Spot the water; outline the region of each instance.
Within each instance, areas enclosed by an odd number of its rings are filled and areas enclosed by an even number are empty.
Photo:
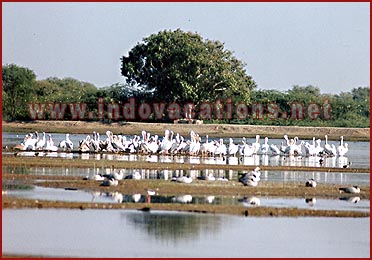
[[[29,199],[76,202],[101,203],[126,203],[145,202],[147,197],[143,194],[125,194],[117,192],[98,192],[79,190],[69,190],[53,188],[48,188],[32,186],[28,189],[18,190],[9,190],[6,196],[11,196]],[[370,200],[361,200],[359,197],[343,196],[337,199],[318,199],[313,203],[307,203],[305,198],[283,198],[264,196],[256,196],[260,201],[260,207],[290,208],[307,208],[323,210],[338,210],[359,211],[370,212]],[[173,196],[157,194],[151,197],[151,203],[181,203],[200,204],[229,205],[245,205],[242,201],[243,197],[229,196],[216,196],[212,194],[208,196],[201,196],[181,195]]]
[[[174,157],[153,155],[153,156],[130,155],[110,154],[85,154],[57,152],[51,153],[40,153],[39,156],[57,157],[69,159],[78,158],[89,160],[99,160],[103,159],[108,160],[134,161],[137,160],[155,162],[168,162],[191,163],[199,164],[203,163],[208,164],[228,164],[235,165],[240,164],[244,165],[297,166],[309,166],[320,167],[319,160],[321,158],[316,157],[304,158],[300,159],[296,157],[270,156],[258,155],[247,157],[242,160],[233,157],[229,159],[217,158],[204,158],[184,156],[178,156]],[[349,145],[349,151],[345,157],[335,157],[326,159],[322,166],[329,167],[342,167],[350,161],[353,167],[360,168],[370,168],[370,142],[352,142],[346,141]],[[2,134],[3,142],[3,146],[7,146],[11,147],[20,143],[25,135],[24,133],[11,133],[5,132]],[[78,142],[87,136],[83,134],[71,134],[70,138],[76,148]],[[65,134],[52,133],[54,143],[56,144],[65,139]],[[283,139],[269,139],[269,144],[273,143],[279,146]],[[19,156],[35,156],[35,152],[20,152]],[[241,138],[234,138],[234,143],[241,143]],[[329,141],[329,144],[335,144],[337,148],[339,141]],[[247,143],[255,142],[256,139],[248,138]],[[13,155],[13,153],[5,153],[2,154],[6,154]],[[227,137],[224,142],[227,143]],[[311,142],[311,140],[303,140]]]
[[[261,171],[261,181],[282,182],[306,182],[308,179],[313,178],[319,183],[329,184],[352,185],[370,185],[370,173],[364,173],[332,172],[324,172],[286,171]],[[239,176],[249,171],[222,170],[216,169],[192,170],[175,170],[143,169],[119,169],[115,169],[124,171],[124,176],[132,175],[135,172],[139,172],[142,179],[154,179],[171,180],[172,177],[176,177],[188,175],[195,178],[212,174],[216,177],[224,177],[228,179],[237,181]],[[21,166],[17,167],[11,166],[3,166],[3,172],[18,174],[26,174],[46,176],[82,176],[80,177],[92,176],[95,174],[110,174],[113,169],[105,167],[81,168],[64,166],[60,167],[35,167]]]
[[[2,211],[2,254],[16,254],[39,255],[61,257],[147,257],[151,258],[160,257],[211,257],[215,258],[228,257],[336,257],[370,257],[370,218],[264,218],[185,213],[157,211],[143,212],[128,210],[91,210],[25,209],[19,210],[7,209]]]

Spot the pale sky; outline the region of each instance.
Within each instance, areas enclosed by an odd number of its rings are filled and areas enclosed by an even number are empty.
[[[319,87],[322,93],[339,93],[360,86],[370,86],[370,3],[222,3],[38,3],[8,3],[2,3],[2,64],[14,64],[32,69],[39,80],[49,77],[71,77],[81,81],[89,82],[98,87],[108,86],[125,80],[120,73],[120,58],[144,38],[159,31],[179,29],[198,33],[205,39],[218,40],[225,43],[226,49],[233,51],[235,56],[247,64],[246,69],[256,82],[259,89],[275,89],[281,91],[291,89],[293,85],[311,85]]]

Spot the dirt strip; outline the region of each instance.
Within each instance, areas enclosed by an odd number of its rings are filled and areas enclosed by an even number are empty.
[[[224,170],[247,171],[252,170],[257,166],[237,165],[204,164],[177,163],[137,161],[99,160],[85,160],[77,158],[71,159],[40,157],[28,157],[18,156],[2,156],[2,164],[7,166],[48,167],[69,167],[84,168],[105,167],[109,167],[131,169],[154,169],[161,170],[165,169],[170,170],[194,170],[215,169]],[[331,172],[341,172],[364,173],[370,173],[370,168],[342,168],[320,167],[287,166],[266,166],[260,165],[261,171],[308,171]]]
[[[187,137],[190,135],[190,131],[193,130],[203,137],[208,134],[211,137],[219,137],[223,138],[230,137],[253,137],[257,134],[271,138],[282,138],[285,133],[291,138],[297,136],[301,139],[310,139],[314,136],[318,138],[324,139],[324,135],[328,135],[329,140],[340,140],[340,135],[344,136],[345,141],[370,141],[370,128],[353,128],[331,127],[310,127],[288,126],[243,125],[223,124],[203,124],[199,125],[193,124],[146,123],[126,122],[109,123],[77,121],[39,121],[28,122],[2,122],[2,132],[13,132],[26,133],[34,131],[43,131],[51,133],[90,134],[94,131],[104,134],[107,130],[111,130],[114,134],[135,135],[139,135],[143,129],[153,134],[163,136],[166,129],[173,131]]]

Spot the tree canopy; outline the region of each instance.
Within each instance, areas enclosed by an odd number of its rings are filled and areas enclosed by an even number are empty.
[[[3,100],[3,113],[13,120],[17,118],[21,118],[25,115],[27,115],[27,102],[29,101],[36,78],[35,73],[31,70],[27,68],[21,67],[14,64],[10,64],[2,67],[2,78]]]
[[[218,98],[224,98],[229,97],[239,101],[249,102],[250,91],[256,87],[256,83],[246,72],[244,68],[245,64],[233,56],[232,52],[225,49],[223,43],[217,41],[203,40],[201,36],[195,33],[187,32],[179,30],[171,31],[166,30],[149,36],[130,50],[128,56],[122,56],[122,62],[121,73],[126,79],[127,83],[133,86],[140,85],[146,90],[153,93],[153,96],[162,101],[167,102],[178,102],[182,103],[191,101],[195,104],[205,101],[213,101]]]

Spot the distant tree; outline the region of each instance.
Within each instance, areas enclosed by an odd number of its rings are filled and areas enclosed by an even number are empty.
[[[232,52],[225,49],[223,44],[219,41],[203,40],[201,36],[197,34],[189,32],[184,32],[178,29],[174,31],[162,31],[156,34],[151,35],[131,49],[128,56],[123,56],[122,59],[121,73],[132,86],[139,85],[143,87],[155,97],[160,100],[166,102],[191,102],[197,104],[203,101],[213,101],[218,98],[222,98],[231,97],[237,100],[248,102],[250,95],[250,91],[256,87],[256,83],[246,72],[244,68],[245,64],[233,56]]]
[[[22,119],[27,118],[27,103],[30,98],[31,92],[34,86],[36,77],[35,73],[31,70],[27,68],[21,67],[14,64],[2,66],[2,79],[3,101],[3,107],[2,109],[4,118],[9,120]]]

